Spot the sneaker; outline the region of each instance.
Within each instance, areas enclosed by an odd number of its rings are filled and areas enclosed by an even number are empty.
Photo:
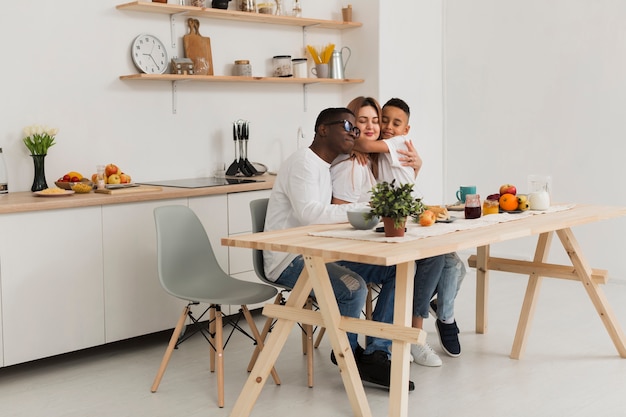
[[[363,354],[364,350],[360,345],[357,345],[357,346],[354,352],[355,360],[358,363],[360,359]],[[331,351],[331,355],[330,356],[331,362],[335,365],[337,365],[336,357],[335,356],[334,351]]]
[[[363,354],[357,364],[361,379],[361,380],[386,387],[390,387],[391,362],[386,352],[378,350],[370,354]],[[409,381],[409,391],[413,391],[415,388],[413,381]]]
[[[437,319],[436,323],[436,327],[440,338],[441,346],[446,353],[450,356],[454,357],[458,357],[461,353],[461,348],[460,343],[458,338],[459,330],[456,321],[451,324],[446,324]]]
[[[415,363],[424,366],[437,367],[442,365],[442,361],[440,358],[426,342],[422,345],[411,345],[411,355],[413,356]]]
[[[435,298],[431,300],[429,304],[429,310],[432,315],[436,318],[438,317],[437,314],[437,299]]]

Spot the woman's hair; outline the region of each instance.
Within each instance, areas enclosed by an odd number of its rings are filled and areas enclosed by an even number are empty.
[[[359,110],[364,107],[372,107],[376,112],[378,116],[379,124],[382,120],[382,110],[380,105],[376,99],[369,97],[359,96],[351,101],[347,106],[355,115],[358,119]],[[379,153],[370,153],[369,156],[372,163],[372,172],[375,178],[378,179],[378,161]],[[379,140],[380,136],[376,139]]]

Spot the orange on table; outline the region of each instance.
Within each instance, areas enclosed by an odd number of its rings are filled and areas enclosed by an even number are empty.
[[[517,209],[518,207],[518,201],[516,196],[512,194],[508,193],[504,193],[506,194],[501,195],[499,199],[499,205],[502,210],[508,211],[512,211]]]

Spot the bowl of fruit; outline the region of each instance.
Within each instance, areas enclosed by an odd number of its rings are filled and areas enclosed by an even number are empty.
[[[83,177],[79,172],[71,171],[58,179],[55,183],[56,186],[62,189],[67,190],[73,190],[73,184],[85,184],[81,186],[80,185],[79,189],[87,190],[85,186],[86,185],[90,187],[89,191],[83,191],[81,192],[90,192],[93,188],[93,182],[87,178]],[[81,191],[73,191],[80,193]]]

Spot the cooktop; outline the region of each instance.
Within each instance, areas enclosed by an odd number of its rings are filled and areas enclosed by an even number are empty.
[[[195,178],[157,181],[145,182],[141,182],[138,184],[184,188],[200,188],[220,186],[237,184],[259,182],[264,182],[264,180],[256,180],[240,178],[226,178],[205,177],[201,178]]]

